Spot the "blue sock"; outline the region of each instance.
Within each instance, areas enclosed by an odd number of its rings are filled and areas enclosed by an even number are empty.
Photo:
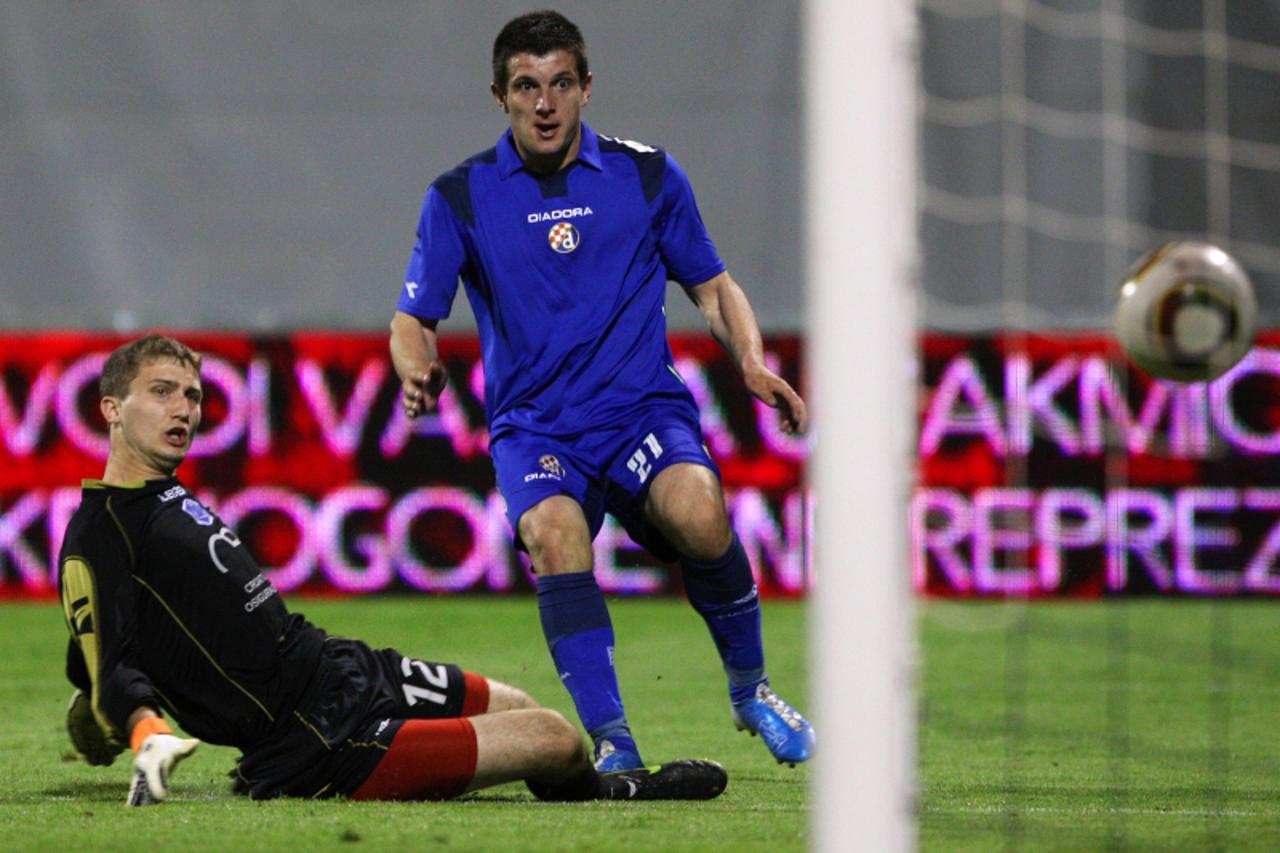
[[[746,552],[735,533],[729,549],[718,559],[705,563],[686,559],[682,561],[685,590],[691,604],[707,624],[728,676],[730,699],[735,704],[752,698],[758,685],[766,681],[759,600]]]
[[[536,582],[538,603],[544,635],[560,678],[573,700],[581,722],[595,744],[607,738],[618,751],[638,753],[626,719],[614,666],[614,634],[607,608],[594,576],[590,571],[560,575],[538,576]]]

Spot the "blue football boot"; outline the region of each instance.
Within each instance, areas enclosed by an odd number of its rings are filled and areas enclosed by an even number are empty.
[[[639,754],[634,751],[617,749],[611,740],[606,738],[601,740],[596,747],[595,769],[601,773],[607,773],[638,770],[645,766]]]
[[[752,698],[733,706],[733,716],[736,727],[753,735],[760,735],[766,746],[779,763],[787,763],[794,767],[796,763],[807,761],[812,756],[815,740],[815,734],[812,726],[803,716],[784,701],[765,683],[761,683]]]

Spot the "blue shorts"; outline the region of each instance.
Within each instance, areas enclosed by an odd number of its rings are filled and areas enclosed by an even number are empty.
[[[648,489],[659,472],[676,463],[694,463],[709,468],[719,477],[719,471],[706,449],[696,417],[673,407],[644,409],[631,424],[564,440],[517,432],[505,434],[492,444],[490,450],[517,547],[524,550],[517,527],[523,514],[541,501],[557,495],[571,496],[582,506],[593,540],[602,526],[605,512],[615,516],[636,543],[663,561],[674,561],[679,556],[673,546],[649,523],[643,511]]]

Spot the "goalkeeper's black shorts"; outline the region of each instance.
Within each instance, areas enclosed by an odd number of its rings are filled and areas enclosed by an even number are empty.
[[[326,640],[317,673],[298,708],[263,743],[247,751],[231,774],[236,791],[257,799],[285,796],[320,798],[352,794],[372,772],[405,720],[448,718],[483,712],[488,707],[485,681],[454,666],[405,657],[393,649],[373,650],[360,641],[331,637]]]

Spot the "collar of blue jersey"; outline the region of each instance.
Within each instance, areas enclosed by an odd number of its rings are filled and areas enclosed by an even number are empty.
[[[505,180],[518,171],[526,167],[515,146],[512,132],[509,127],[497,145],[499,173]],[[602,170],[598,135],[584,121],[581,125],[581,141],[578,154],[575,162],[580,162],[598,171]]]

